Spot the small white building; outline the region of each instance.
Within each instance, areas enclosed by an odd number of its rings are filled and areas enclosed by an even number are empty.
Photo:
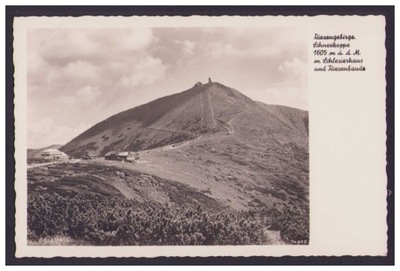
[[[69,160],[69,156],[63,152],[60,151],[56,149],[48,149],[44,151],[43,151],[41,155],[41,158],[48,161],[65,161]]]

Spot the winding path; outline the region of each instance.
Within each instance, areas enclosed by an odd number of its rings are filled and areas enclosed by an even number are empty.
[[[234,128],[232,124],[233,121],[240,115],[246,112],[247,111],[242,111],[235,115],[232,119],[227,122],[224,121],[220,119],[216,119],[219,121],[224,124],[226,129],[228,130],[228,134],[230,134],[230,135],[234,133]]]
[[[211,128],[215,128],[217,125],[217,123],[214,115],[214,111],[211,104],[210,93],[211,92],[207,91],[207,97],[208,103],[211,113],[211,118],[213,122],[213,127]]]

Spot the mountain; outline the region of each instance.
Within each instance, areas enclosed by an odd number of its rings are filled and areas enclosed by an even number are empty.
[[[308,111],[277,105],[270,105],[254,101],[234,89],[215,82],[210,82],[206,84],[198,83],[188,90],[173,95],[167,96],[117,114],[95,125],[59,149],[71,156],[80,157],[85,154],[102,156],[110,150],[123,151],[137,151],[140,156],[140,163],[124,163],[99,159],[85,162],[94,166],[107,167],[112,166],[131,172],[138,172],[177,183],[206,196],[220,205],[237,210],[247,210],[254,207],[265,207],[299,213],[303,216],[308,216],[309,166],[308,135]],[[144,189],[141,185],[125,185],[121,188],[119,182],[129,182],[121,179],[115,187],[123,195],[130,194],[144,200],[136,194]],[[159,196],[169,190],[164,186],[156,189]],[[169,198],[164,194],[153,199],[161,201]],[[148,195],[145,190],[141,195]]]
[[[101,156],[112,150],[121,151],[139,151],[152,149],[185,141],[189,141],[204,136],[220,136],[229,135],[233,137],[254,138],[270,138],[282,143],[294,143],[301,147],[307,147],[308,137],[307,133],[308,117],[307,112],[292,108],[274,105],[268,105],[254,101],[235,90],[218,83],[211,82],[204,84],[199,82],[189,89],[180,93],[164,97],[114,115],[95,125],[59,149],[71,156],[80,157],[85,154]]]
[[[95,125],[59,149],[65,153],[79,158],[86,154],[102,156],[109,151],[135,151],[139,159],[131,163],[100,158],[87,160],[83,159],[28,168],[27,174],[28,190],[32,202],[37,201],[29,214],[36,214],[38,206],[47,198],[50,205],[58,201],[63,202],[53,206],[63,219],[66,213],[76,219],[88,219],[90,225],[103,225],[106,219],[110,224],[106,227],[107,236],[116,235],[121,241],[121,229],[137,226],[138,219],[133,225],[129,219],[132,209],[125,206],[144,206],[145,210],[137,210],[139,222],[143,214],[148,214],[151,219],[143,224],[145,241],[149,238],[148,229],[162,229],[159,218],[168,218],[161,224],[172,225],[173,230],[165,238],[176,238],[178,231],[186,231],[198,218],[202,218],[202,235],[213,240],[224,240],[226,234],[237,228],[247,233],[254,233],[255,224],[260,226],[257,236],[270,236],[269,230],[280,232],[276,233],[290,243],[307,243],[309,236],[309,174],[308,111],[283,106],[266,104],[252,100],[236,90],[218,83],[210,82],[206,84],[198,83],[186,91],[158,99],[112,116]],[[92,207],[81,209],[91,210],[91,216],[81,215],[74,217],[75,207],[69,204],[73,201]],[[120,214],[119,224],[127,219],[123,227],[116,227],[114,214]],[[158,243],[160,239],[159,231],[155,230],[154,238]],[[48,219],[49,225],[54,225],[55,218],[51,215]],[[241,239],[244,244],[259,244]],[[45,205],[43,213],[52,214]],[[32,219],[32,228],[36,229],[36,220]],[[40,211],[37,219],[44,220]],[[235,221],[235,226],[229,226],[230,221]],[[106,218],[98,215],[102,213],[107,214]],[[161,210],[155,215],[153,210]],[[59,228],[62,233],[65,225]],[[67,210],[58,208],[63,205]],[[182,214],[178,220],[176,214]],[[154,205],[154,209],[146,208]]]

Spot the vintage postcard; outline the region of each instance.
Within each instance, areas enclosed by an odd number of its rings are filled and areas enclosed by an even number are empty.
[[[16,257],[57,257],[260,256],[387,256],[387,202],[386,145],[385,16],[379,16],[131,16],[33,17],[15,17],[13,25],[15,78],[16,237]]]

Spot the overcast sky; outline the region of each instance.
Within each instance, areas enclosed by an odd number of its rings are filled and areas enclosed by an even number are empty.
[[[28,57],[27,91],[28,107],[28,148],[44,147],[53,144],[64,144],[95,124],[114,114],[161,97],[191,88],[198,81],[206,83],[209,76],[215,81],[236,89],[251,98],[269,104],[281,104],[307,110],[307,50],[305,36],[299,29],[292,28],[141,28],[99,29],[34,29],[29,31],[27,39]]]

